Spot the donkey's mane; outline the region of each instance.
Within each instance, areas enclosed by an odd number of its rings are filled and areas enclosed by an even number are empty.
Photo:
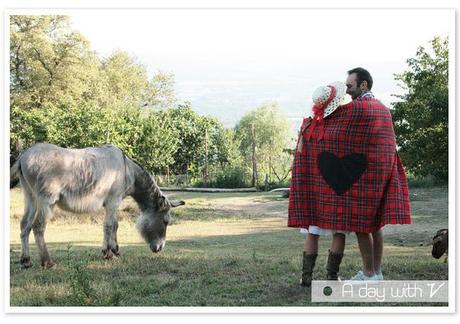
[[[135,179],[136,187],[134,192],[133,197],[137,202],[140,205],[141,209],[152,207],[152,203],[154,203],[163,195],[159,187],[156,183],[151,175],[140,163],[133,159],[129,157],[130,160],[139,168],[135,175]],[[128,157],[127,156],[123,151],[124,157]]]

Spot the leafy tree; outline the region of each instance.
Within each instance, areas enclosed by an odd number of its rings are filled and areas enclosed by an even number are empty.
[[[136,58],[121,50],[114,51],[109,57],[100,58],[91,49],[89,41],[82,35],[71,28],[69,16],[26,16],[10,16],[10,88],[12,105],[25,109],[34,108],[43,108],[49,105],[84,103],[103,108],[122,109],[128,107],[140,107],[145,104],[151,105],[162,108],[172,107],[176,102],[174,91],[174,74],[159,71],[149,82],[145,66],[138,62]]]
[[[176,106],[177,100],[174,87],[175,83],[174,74],[162,71],[158,71],[149,82],[143,98],[144,106],[155,109],[160,109],[171,108]]]
[[[71,30],[68,16],[10,16],[10,95],[12,105],[24,108],[41,108],[49,103],[56,104],[70,101],[76,98],[88,100],[94,96],[93,89],[97,88],[98,81],[98,62],[95,53],[90,50],[89,43],[80,33]]]
[[[172,168],[172,172],[179,174],[191,173],[195,176],[201,176],[206,165],[206,131],[208,135],[207,139],[208,157],[207,159],[208,167],[217,164],[222,164],[228,161],[227,142],[228,138],[225,137],[225,131],[221,123],[216,119],[211,117],[198,115],[192,108],[189,102],[175,108],[165,111],[173,123],[178,132],[178,149],[173,157],[175,162]]]
[[[407,60],[409,69],[395,78],[401,82],[406,94],[397,96],[401,101],[394,103],[392,112],[398,144],[400,148],[399,153],[409,171],[416,176],[424,176],[431,175],[440,180],[447,180],[448,176],[448,38],[435,37],[431,42],[431,48],[419,47],[415,57]]]
[[[272,102],[261,106],[255,110],[250,112],[244,116],[235,127],[235,131],[240,140],[240,149],[242,154],[246,159],[247,168],[252,169],[252,149],[254,140],[256,147],[256,157],[259,179],[259,183],[264,180],[265,175],[269,175],[270,181],[273,176],[280,181],[284,179],[289,172],[292,163],[292,159],[284,149],[294,146],[288,120],[280,111],[277,102]],[[255,138],[252,132],[254,126]]]
[[[125,107],[140,107],[142,103],[144,94],[149,85],[147,75],[146,67],[142,64],[138,62],[136,58],[121,50],[117,50],[108,57],[102,60],[101,76],[105,83],[105,102],[103,106],[116,108]]]
[[[241,141],[239,137],[236,134],[234,129],[225,129],[221,136],[221,140],[218,145],[221,148],[220,153],[226,158],[221,160],[220,165],[220,170],[214,170],[217,175],[214,185],[217,187],[226,188],[239,188],[248,186],[251,178],[251,171],[246,165],[246,160],[241,153],[240,149]]]
[[[224,132],[222,134],[222,139],[219,146],[222,147],[221,152],[225,157],[225,161],[227,165],[234,166],[243,167],[244,165],[245,159],[241,153],[240,149],[241,141],[240,137],[236,134],[235,129],[231,128],[232,129],[224,129]]]
[[[178,174],[184,174],[188,172],[192,164],[198,160],[198,152],[204,141],[204,134],[202,134],[200,127],[200,119],[198,114],[192,110],[190,103],[185,103],[184,105],[180,105],[176,108],[169,110],[168,113],[170,117],[174,122],[175,128],[179,131],[178,138],[179,138],[178,143],[179,148],[174,155],[175,164],[172,168],[172,172]]]
[[[138,135],[133,143],[134,151],[134,157],[144,166],[149,170],[156,173],[163,173],[167,167],[173,164],[175,155],[179,148],[178,144],[179,140],[178,131],[175,127],[174,122],[166,112],[160,111],[149,115],[148,117],[142,119],[142,121],[139,125]]]

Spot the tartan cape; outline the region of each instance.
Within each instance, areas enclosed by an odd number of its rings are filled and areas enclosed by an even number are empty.
[[[289,202],[288,226],[307,228],[312,224],[325,229],[330,229],[369,233],[374,232],[386,224],[411,224],[408,185],[402,163],[397,153],[395,135],[390,110],[379,101],[373,98],[360,98],[339,107],[324,120],[324,138],[318,141],[318,126],[314,130],[310,139],[305,138],[311,119],[305,119],[302,126],[293,163]]]

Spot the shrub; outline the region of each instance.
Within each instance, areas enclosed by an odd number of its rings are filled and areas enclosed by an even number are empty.
[[[243,188],[248,186],[247,179],[249,179],[249,175],[246,173],[244,168],[240,166],[229,166],[224,169],[224,171],[217,176],[215,183],[216,187],[223,188]]]

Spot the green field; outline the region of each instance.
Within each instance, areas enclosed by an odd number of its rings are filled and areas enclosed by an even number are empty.
[[[166,248],[158,254],[152,253],[135,229],[137,207],[132,200],[126,199],[120,208],[118,238],[121,256],[112,260],[103,260],[99,251],[102,241],[102,215],[71,214],[58,210],[48,224],[45,236],[51,256],[57,265],[49,270],[41,269],[32,233],[30,238],[33,267],[25,271],[18,262],[20,254],[19,225],[23,207],[21,189],[12,189],[11,193],[10,226],[10,305],[15,306],[320,306],[310,302],[310,291],[298,285],[301,269],[301,259],[304,236],[296,229],[287,227],[287,200],[274,193],[167,193],[170,199],[183,199],[188,205],[174,210],[172,224],[168,228]],[[448,263],[431,258],[431,240],[437,229],[446,228],[448,221],[447,187],[416,188],[411,191],[412,225],[391,225],[385,227],[385,250],[383,272],[386,280],[448,280]],[[340,275],[347,279],[360,270],[361,261],[354,234],[347,237],[347,245]],[[325,265],[330,239],[325,237],[320,240],[320,250],[314,279],[325,280]],[[324,304],[321,306],[339,306],[336,304]]]

